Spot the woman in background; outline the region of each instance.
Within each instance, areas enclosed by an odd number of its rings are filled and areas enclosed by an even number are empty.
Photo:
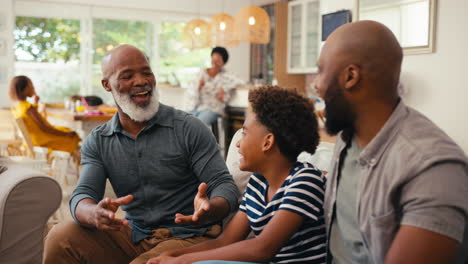
[[[54,150],[66,151],[71,153],[78,149],[78,145],[81,140],[76,132],[64,127],[56,127],[52,125],[44,118],[40,115],[37,109],[37,105],[39,98],[36,94],[34,86],[29,78],[25,76],[15,76],[10,83],[9,94],[12,104],[12,111],[15,118],[22,118],[28,131],[34,145],[48,148]],[[28,97],[34,97],[35,104],[30,103],[25,99]]]
[[[231,96],[231,91],[244,82],[235,77],[226,73],[224,66],[230,57],[226,49],[222,47],[214,47],[211,52],[211,61],[212,67],[203,70],[200,75],[198,85],[196,90],[192,96],[191,100],[192,106],[192,114],[201,120],[208,126],[214,123],[217,119],[219,117],[224,115],[225,107]]]

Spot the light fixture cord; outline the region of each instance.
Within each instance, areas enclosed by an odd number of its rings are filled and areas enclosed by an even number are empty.
[[[200,15],[201,11],[200,4],[200,0],[197,1],[198,7],[197,5],[198,11],[197,9],[198,13],[198,19],[202,18],[201,17],[201,13]]]

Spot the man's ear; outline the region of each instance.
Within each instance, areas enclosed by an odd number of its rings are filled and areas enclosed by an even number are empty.
[[[269,150],[272,149],[275,142],[275,138],[273,134],[272,133],[268,133],[264,138],[264,139],[262,147],[262,151],[264,151],[264,152]]]
[[[351,89],[356,86],[356,85],[360,80],[360,70],[361,70],[359,66],[355,64],[350,64],[344,69],[343,74],[344,75],[343,78],[344,82],[343,87],[346,89]]]
[[[108,79],[103,79],[102,78],[101,83],[103,87],[106,91],[111,92],[110,84],[109,83]]]

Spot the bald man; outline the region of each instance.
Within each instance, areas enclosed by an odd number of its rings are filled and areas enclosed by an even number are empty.
[[[325,216],[329,235],[328,248],[328,263],[462,263],[467,251],[468,181],[467,158],[464,152],[439,128],[424,116],[404,103],[398,95],[398,85],[402,60],[402,49],[392,32],[379,22],[362,21],[341,26],[330,36],[323,47],[318,63],[319,72],[314,85],[326,104],[326,127],[329,133],[338,135],[331,171],[328,176],[325,203]]]
[[[102,67],[103,76],[102,83],[105,90],[112,93],[118,108],[117,114],[108,122],[96,128],[86,139],[81,149],[82,167],[79,182],[70,199],[70,209],[75,222],[62,223],[54,227],[46,237],[44,263],[142,263],[166,250],[189,246],[217,236],[220,232],[219,221],[237,207],[238,191],[219,152],[214,136],[203,123],[189,114],[159,103],[155,77],[144,54],[133,46],[123,45],[115,48],[103,58]],[[110,182],[118,198],[103,198],[107,178]],[[126,213],[125,219],[118,219],[115,213],[120,206]]]

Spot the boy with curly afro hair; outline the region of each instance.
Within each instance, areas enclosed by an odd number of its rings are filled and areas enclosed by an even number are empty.
[[[249,100],[250,106],[257,117],[258,121],[268,128],[276,137],[278,146],[281,152],[291,161],[295,161],[300,152],[305,151],[313,155],[319,142],[318,123],[314,111],[314,105],[306,98],[290,90],[284,89],[277,87],[266,86],[253,90],[249,94]]]
[[[156,259],[151,260],[147,263],[191,263],[202,260],[217,260],[215,261],[203,261],[204,264],[232,261],[263,263],[269,262],[276,263],[288,262],[301,263],[325,263],[326,251],[326,234],[323,213],[323,206],[325,179],[321,171],[309,163],[301,163],[296,161],[298,154],[303,151],[313,154],[319,142],[318,127],[313,105],[310,101],[293,91],[274,86],[265,86],[249,91],[249,106],[243,128],[242,137],[237,144],[241,156],[239,169],[254,172],[249,181],[239,210],[222,234],[216,239],[201,243],[192,247],[166,252]],[[244,240],[252,230],[255,235],[253,239]]]

